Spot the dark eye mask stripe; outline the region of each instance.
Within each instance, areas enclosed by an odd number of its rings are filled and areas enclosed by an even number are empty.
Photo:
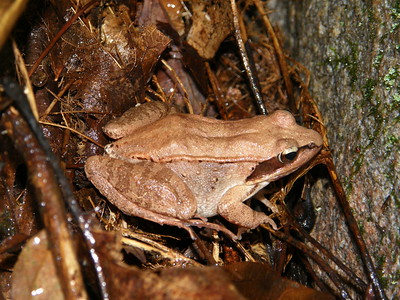
[[[279,155],[261,163],[257,165],[254,171],[247,179],[247,181],[257,181],[265,177],[265,174],[271,174],[278,173],[279,169],[283,168],[284,167],[288,164],[295,163],[296,159],[302,156],[301,154],[304,152],[317,147],[314,143],[307,145],[302,147],[298,149],[296,157],[291,161],[289,159],[283,160],[279,158]],[[290,155],[294,155],[294,153],[290,153]]]

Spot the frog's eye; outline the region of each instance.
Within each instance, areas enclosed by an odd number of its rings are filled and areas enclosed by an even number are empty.
[[[293,161],[297,156],[298,152],[298,148],[296,147],[291,147],[278,154],[277,157],[278,161],[283,164],[289,163]]]

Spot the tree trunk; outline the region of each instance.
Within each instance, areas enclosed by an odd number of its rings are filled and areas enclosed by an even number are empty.
[[[283,32],[285,46],[291,56],[309,69],[311,73],[310,90],[323,114],[334,159],[341,180],[347,193],[349,202],[370,252],[387,295],[390,298],[400,293],[399,239],[399,150],[400,56],[400,1],[307,1],[274,1],[270,3],[275,11],[271,16],[273,23],[278,23]],[[313,197],[318,216],[313,235],[359,273],[363,272],[358,254],[350,238],[340,210],[328,184],[319,184],[320,192]]]

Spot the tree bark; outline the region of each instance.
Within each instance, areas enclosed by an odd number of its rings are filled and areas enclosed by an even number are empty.
[[[341,180],[347,193],[349,201],[389,299],[400,293],[399,236],[399,168],[399,153],[400,53],[400,1],[306,1],[278,1],[270,3],[275,11],[271,16],[272,21],[279,24],[283,32],[285,47],[292,57],[307,67],[311,73],[310,90],[323,114],[334,159]],[[360,274],[363,271],[359,257],[350,238],[339,207],[335,201],[331,188],[324,182],[320,182],[314,201],[318,216],[312,235],[329,248]]]

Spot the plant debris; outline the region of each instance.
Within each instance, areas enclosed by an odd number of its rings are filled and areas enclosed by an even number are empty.
[[[0,54],[8,60],[0,66],[7,77],[18,78],[23,85],[31,86],[32,112],[21,89],[16,88],[15,80],[2,79],[0,128],[7,133],[0,136],[0,188],[3,199],[0,209],[2,234],[1,249],[3,269],[0,284],[3,298],[24,299],[30,296],[78,298],[129,299],[269,299],[326,299],[354,297],[367,294],[378,299],[386,299],[369,255],[350,210],[333,165],[321,115],[316,104],[308,93],[308,72],[298,63],[289,59],[281,46],[280,36],[269,22],[268,15],[261,1],[180,1],[176,0],[112,1],[83,1],[61,0],[43,4],[32,0],[13,33],[14,43],[6,43]],[[179,111],[224,119],[241,119],[281,109],[290,110],[302,124],[319,132],[324,138],[323,149],[314,160],[288,177],[270,185],[256,197],[268,208],[251,201],[252,207],[263,210],[278,220],[282,227],[278,232],[265,225],[246,233],[217,217],[213,218],[214,228],[193,228],[192,240],[185,230],[125,215],[105,200],[86,178],[83,167],[88,156],[104,153],[103,147],[110,142],[102,129],[111,119],[139,103],[159,101],[178,107]],[[366,275],[361,278],[334,257],[307,233],[312,230],[314,213],[310,193],[318,165],[324,165],[333,183],[366,268]],[[308,259],[312,260],[328,274],[334,285],[334,290],[317,278]],[[226,231],[238,230],[243,236],[240,242],[212,229],[226,227]],[[57,158],[53,159],[43,145],[48,142]],[[0,26],[0,36],[8,35],[9,29]],[[19,62],[17,70],[11,63],[14,54]],[[70,186],[66,187],[61,177],[69,179]],[[31,237],[21,252],[21,246],[27,237]],[[341,271],[335,271],[331,264],[336,264]],[[48,141],[40,142],[43,135]]]

